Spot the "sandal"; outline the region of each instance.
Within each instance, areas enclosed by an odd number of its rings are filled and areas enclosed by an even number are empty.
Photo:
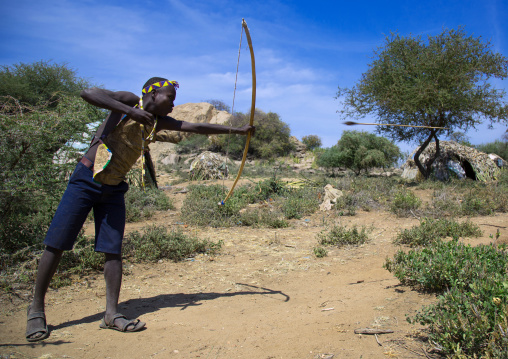
[[[114,324],[115,320],[119,318],[127,319],[126,316],[120,313],[116,313],[113,317],[111,323],[106,323],[105,317],[103,317],[100,326],[101,329],[112,329],[123,332],[135,332],[140,330],[145,327],[146,323],[140,321],[139,319],[129,320],[120,327]],[[129,326],[134,326],[130,328]]]
[[[50,332],[47,325],[45,314],[44,312],[34,312],[29,314],[31,307],[29,305],[27,312],[27,323],[26,338],[28,342],[35,342],[43,340],[49,337]],[[28,323],[30,320],[39,319],[43,319],[44,323],[44,327],[35,327],[28,331]],[[42,333],[42,335],[38,337],[30,337],[37,333]]]

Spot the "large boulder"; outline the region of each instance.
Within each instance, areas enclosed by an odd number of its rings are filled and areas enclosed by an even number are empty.
[[[225,111],[219,111],[211,104],[203,102],[204,103],[190,103],[179,105],[174,107],[172,113],[168,114],[170,116],[178,120],[194,123],[228,124],[232,115]],[[164,142],[177,143],[193,135],[194,134],[178,131],[159,131],[156,136],[156,141]]]
[[[304,158],[306,153],[306,145],[304,144],[300,141],[294,136],[291,136],[289,140],[292,145],[293,145],[294,149],[292,153],[295,157],[302,158]]]
[[[447,180],[451,177],[466,178],[483,181],[495,180],[500,171],[495,161],[490,158],[486,153],[481,152],[474,148],[459,144],[453,141],[440,141],[440,154],[432,165],[432,175],[439,180]],[[409,179],[423,179],[423,175],[419,171],[413,158],[418,148],[412,152],[410,157],[403,166],[402,178]],[[431,142],[420,156],[420,162],[423,164],[436,153],[436,148],[435,142]]]
[[[178,120],[195,123],[228,124],[232,115],[225,111],[218,111],[212,104],[202,102],[204,103],[189,103],[175,106],[170,116]],[[193,134],[177,131],[159,131],[156,136],[156,142],[149,145],[154,163],[158,163],[172,154],[176,152],[176,144],[184,139],[193,135]]]

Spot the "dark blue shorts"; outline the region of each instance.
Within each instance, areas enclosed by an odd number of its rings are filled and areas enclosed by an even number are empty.
[[[128,184],[123,182],[116,186],[102,185],[93,181],[93,171],[81,163],[79,163],[71,176],[68,185],[55,214],[44,241],[45,245],[62,250],[71,250],[82,227],[91,209],[94,209],[95,229],[95,251],[114,254],[121,254],[122,242],[125,225],[125,206],[124,195],[128,189]]]

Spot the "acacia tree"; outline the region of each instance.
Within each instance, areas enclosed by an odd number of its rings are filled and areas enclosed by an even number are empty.
[[[493,78],[503,79],[507,77],[508,61],[506,57],[492,51],[490,42],[483,41],[481,37],[468,36],[461,26],[456,30],[445,30],[437,36],[428,36],[425,41],[420,35],[403,37],[393,33],[385,39],[385,44],[374,52],[373,61],[358,83],[352,88],[339,88],[337,97],[343,101],[343,108],[340,112],[343,118],[353,117],[360,118],[370,115],[376,115],[378,123],[416,126],[445,127],[448,135],[458,130],[466,131],[471,128],[475,128],[485,120],[492,122],[507,122],[508,106],[504,99],[505,91],[493,87],[489,80]],[[390,126],[378,126],[377,132],[399,141],[422,143],[414,159],[421,173],[428,179],[432,164],[439,154],[439,146],[438,131],[445,130]],[[436,155],[422,164],[418,158],[433,138],[436,143]]]
[[[0,238],[0,263],[3,256],[30,245],[41,243],[41,238],[45,233],[64,190],[69,176],[75,166],[80,151],[74,145],[78,143],[89,143],[91,132],[90,127],[105,117],[104,111],[83,101],[78,95],[80,90],[89,85],[87,81],[79,77],[65,65],[54,65],[43,61],[32,64],[24,64],[0,67]]]
[[[69,95],[78,96],[82,89],[91,87],[91,83],[85,79],[77,76],[76,71],[70,68],[65,64],[59,64],[48,61],[39,61],[32,63],[21,63],[10,65],[0,65],[0,96],[10,96],[14,98],[23,105],[37,106],[41,104],[45,107],[53,108],[57,106],[60,98],[65,95]]]

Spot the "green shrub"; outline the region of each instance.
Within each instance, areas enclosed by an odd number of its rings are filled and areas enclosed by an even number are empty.
[[[257,209],[253,210],[248,210],[240,214],[240,223],[245,226],[263,227],[264,226],[272,228],[285,228],[289,226],[289,223],[283,218],[283,214],[277,211],[271,211],[267,209]]]
[[[363,171],[368,172],[369,169],[376,167],[386,167],[395,164],[401,155],[400,150],[394,143],[385,138],[374,135],[364,131],[344,131],[337,145],[325,150],[317,159],[318,165],[326,168],[335,167],[344,167],[353,170],[358,175]]]
[[[488,143],[475,146],[478,150],[487,153],[492,153],[496,154],[504,159],[508,161],[508,141],[506,141],[506,136],[504,141],[500,140],[496,140],[493,142]]]
[[[62,94],[55,103],[36,106],[23,106],[11,97],[0,97],[0,152],[2,156],[0,163],[0,253],[13,253],[18,250],[41,242],[67,184],[68,179],[76,164],[77,150],[68,144],[72,143],[90,141],[83,133],[89,131],[87,125],[100,118],[101,113],[92,108],[79,98]]]
[[[508,358],[508,277],[495,275],[485,277],[480,280],[472,280],[467,289],[455,287],[441,296],[436,304],[425,307],[413,318],[407,318],[411,322],[429,326],[429,340],[442,350],[443,354],[452,355],[458,358],[466,356],[470,358],[488,358],[497,359]]]
[[[431,203],[424,209],[422,210],[426,216],[436,218],[442,218],[448,216],[456,217],[462,215],[461,206],[462,196],[452,187],[444,185],[442,188],[438,188],[434,189]],[[424,182],[426,183],[433,182],[429,180]],[[444,182],[437,181],[442,184]]]
[[[286,183],[280,180],[274,176],[270,178],[260,181],[253,185],[248,185],[242,186],[236,190],[237,196],[241,197],[246,200],[247,203],[255,203],[261,201],[268,201],[273,199],[278,196],[283,196],[288,194],[290,189],[288,188]]]
[[[352,196],[351,202],[354,203],[355,208],[359,208],[365,211],[369,211],[375,209],[384,208],[390,199],[390,194],[394,186],[395,186],[399,183],[397,179],[393,178],[367,177],[344,177],[336,181],[335,185],[331,183],[336,188],[346,192],[345,196],[349,195]]]
[[[127,236],[125,246],[125,254],[130,255],[139,260],[153,262],[162,259],[169,259],[175,261],[179,261],[194,256],[198,253],[216,254],[222,248],[222,241],[217,242],[213,242],[206,240],[201,240],[196,237],[189,236],[180,231],[172,231],[168,233],[167,227],[153,225],[144,228],[142,233],[135,231]]]
[[[326,256],[327,256],[327,250],[325,248],[321,247],[314,247],[313,251],[315,256],[318,258],[322,258]]]
[[[326,246],[335,246],[339,247],[347,245],[360,245],[365,243],[368,239],[366,227],[362,226],[361,231],[355,226],[351,229],[347,229],[343,226],[338,225],[334,225],[328,230],[324,230],[320,232],[317,236],[319,244]]]
[[[505,275],[507,270],[508,254],[492,245],[483,245],[472,247],[453,240],[446,242],[438,240],[426,247],[412,250],[406,253],[400,250],[394,255],[393,259],[387,259],[383,266],[404,284],[427,291],[439,292],[453,287],[466,289],[473,281],[490,277],[494,275]]]
[[[266,113],[260,110],[256,110],[254,117],[254,126],[256,126],[256,134],[251,139],[248,153],[252,155],[256,158],[271,159],[288,155],[294,147],[293,143],[290,140],[290,129],[288,125],[280,119],[278,114],[271,112]],[[212,138],[212,149],[231,156],[241,158],[245,145],[246,137],[238,135],[219,135]],[[236,111],[230,123],[234,127],[240,127],[249,123],[250,114],[243,114]]]
[[[50,62],[40,61],[29,64],[21,63],[10,66],[0,65],[0,253],[9,255],[23,248],[39,244],[42,240],[77,161],[78,151],[73,145],[77,143],[90,143],[90,126],[104,118],[104,112],[82,100],[78,95],[82,90],[91,86],[90,82],[77,76],[76,72],[64,64],[57,64]]]
[[[319,194],[321,190],[319,189],[308,187],[301,187],[303,188],[291,189],[281,201],[280,208],[286,219],[299,219],[306,215],[314,213],[319,207]]]
[[[353,216],[356,214],[356,210],[359,205],[358,201],[353,194],[348,193],[338,198],[336,203],[334,206],[335,211],[340,215],[344,215]]]
[[[407,217],[411,216],[411,211],[418,209],[421,205],[422,201],[410,190],[403,187],[395,192],[393,200],[390,205],[390,211],[395,214],[399,217]]]
[[[125,196],[126,212],[126,222],[139,222],[150,218],[154,215],[155,211],[165,211],[175,208],[170,198],[162,191],[155,188],[147,188],[144,191],[142,188],[133,187],[132,186]]]
[[[205,151],[209,149],[210,143],[208,136],[198,135],[192,135],[178,143],[176,147],[176,151],[180,154],[198,153]]]
[[[399,232],[394,242],[396,244],[403,244],[410,245],[411,247],[428,245],[443,238],[450,237],[478,237],[482,235],[481,229],[475,224],[468,220],[466,222],[460,223],[453,220],[441,219],[424,218],[418,226],[414,226],[410,229],[405,229]]]
[[[237,189],[230,198],[226,201],[224,205],[220,205],[226,195],[226,189],[219,185],[213,185],[209,186],[201,185],[192,185],[188,187],[189,191],[185,199],[181,210],[182,218],[186,223],[199,226],[228,227],[238,224],[240,219],[240,209],[246,206],[248,202],[246,198],[240,194],[243,192]]]

